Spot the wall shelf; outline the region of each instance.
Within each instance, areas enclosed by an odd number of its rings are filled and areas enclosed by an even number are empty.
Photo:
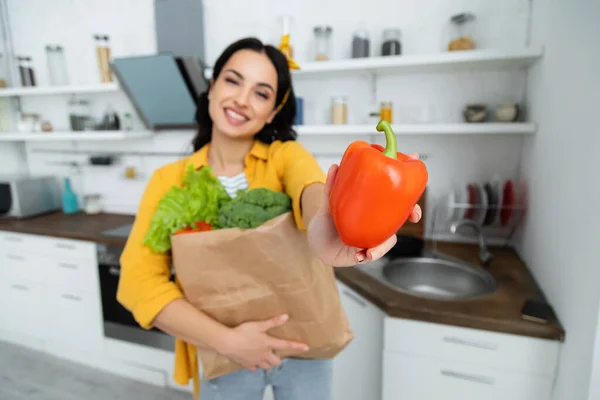
[[[373,73],[384,72],[435,72],[454,71],[464,69],[487,69],[513,67],[519,68],[528,67],[543,56],[543,48],[525,48],[514,50],[478,50],[434,53],[430,54],[412,54],[396,56],[377,57],[324,61],[299,62],[300,70],[292,70],[293,76],[302,77],[307,77],[318,74],[328,74],[344,72],[369,72]]]
[[[433,124],[423,123],[421,124],[392,124],[392,128],[396,134],[401,135],[504,135],[508,134],[519,135],[535,134],[537,130],[536,123],[459,123]],[[294,127],[299,136],[328,135],[336,136],[345,135],[384,135],[375,129],[375,125],[302,125]]]
[[[143,139],[152,137],[153,133],[149,131],[79,131],[75,132],[71,131],[54,131],[50,132],[36,132],[32,133],[10,132],[0,132],[0,142],[5,141],[17,142],[24,141],[45,141],[49,142],[58,141],[105,141]]]
[[[80,85],[58,86],[21,87],[15,88],[0,88],[0,97],[11,97],[30,96],[53,95],[85,94],[88,93],[102,93],[117,92],[120,86],[116,83],[104,83],[100,84]]]
[[[391,124],[396,135],[527,135],[536,133],[537,127],[535,123],[458,123],[436,124],[423,123],[419,124]],[[24,133],[16,132],[0,132],[0,141],[10,141],[14,142],[25,141],[101,141],[121,140],[144,139],[153,137],[154,133],[150,131],[83,131],[79,132],[65,131]],[[341,136],[384,135],[375,129],[375,125],[363,124],[365,125],[302,125],[294,127],[300,137],[309,136]]]

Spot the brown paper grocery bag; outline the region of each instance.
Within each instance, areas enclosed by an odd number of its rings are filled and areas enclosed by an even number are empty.
[[[258,228],[245,230],[234,228],[172,236],[172,254],[176,275],[189,302],[213,318],[230,327],[249,321],[260,321],[285,313],[289,314],[289,320],[281,327],[275,328],[267,332],[272,336],[306,343],[311,348],[306,353],[292,355],[297,358],[318,359],[332,358],[346,347],[353,338],[346,315],[341,304],[332,267],[324,264],[311,253],[305,232],[298,231],[292,213],[288,212],[267,222]],[[242,368],[242,366],[215,352],[198,348],[204,379],[211,379]],[[278,352],[282,358],[290,355]]]

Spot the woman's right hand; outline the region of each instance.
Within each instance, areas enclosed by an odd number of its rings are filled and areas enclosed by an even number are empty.
[[[266,332],[271,329],[282,325],[287,321],[288,316],[284,314],[264,321],[248,322],[242,324],[232,329],[231,334],[225,349],[222,354],[252,371],[256,371],[257,368],[262,368],[268,370],[273,367],[281,365],[281,361],[279,357],[274,354],[272,350],[291,350],[300,353],[308,350],[308,345],[292,341],[287,341],[269,336]]]

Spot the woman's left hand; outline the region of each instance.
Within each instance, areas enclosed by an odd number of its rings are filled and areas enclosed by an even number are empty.
[[[307,229],[308,239],[313,250],[316,254],[324,263],[337,267],[351,266],[362,263],[379,259],[387,253],[395,244],[397,239],[395,233],[382,244],[370,249],[363,249],[347,246],[343,243],[338,233],[331,213],[329,207],[329,195],[338,170],[338,165],[334,164],[329,169],[325,186],[324,197],[318,210],[311,220]],[[422,216],[422,211],[419,205],[415,205],[409,220],[414,223],[418,222]],[[419,157],[412,153],[410,156],[414,158]]]

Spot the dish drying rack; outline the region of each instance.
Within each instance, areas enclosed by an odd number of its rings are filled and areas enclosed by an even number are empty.
[[[452,225],[463,220],[471,220],[479,226],[484,235],[488,245],[503,246],[511,244],[517,230],[523,221],[526,214],[526,205],[521,202],[517,202],[511,205],[497,205],[475,204],[449,201],[450,195],[439,197],[434,203],[430,234],[434,242],[443,241],[455,241],[469,243],[477,243],[479,238],[479,232],[469,226],[461,226],[453,233],[451,229]]]

